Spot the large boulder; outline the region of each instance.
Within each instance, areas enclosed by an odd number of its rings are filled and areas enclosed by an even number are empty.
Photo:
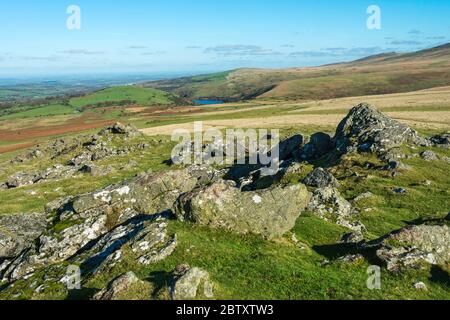
[[[178,219],[191,221],[198,224],[228,229],[240,233],[250,233],[259,234],[269,238],[281,236],[293,228],[295,222],[309,201],[309,193],[304,185],[297,185],[252,192],[242,192],[229,181],[219,181],[209,186],[197,189],[183,195],[178,199],[175,211]]]
[[[425,224],[421,225],[409,226],[393,233],[383,238],[381,242],[381,247],[376,253],[379,258],[386,263],[388,270],[393,271],[398,271],[404,268],[420,268],[427,264],[440,265],[445,267],[450,262],[450,230],[449,225],[444,223],[443,225],[429,225]]]
[[[32,213],[28,214],[0,215],[0,259],[7,258],[13,258],[17,256],[25,249],[31,246],[34,240],[38,238],[45,230],[47,223],[45,214],[39,213]]]
[[[334,139],[337,150],[342,153],[346,153],[350,150],[357,149],[361,151],[373,152],[379,154],[384,154],[392,149],[400,146],[405,143],[409,143],[419,145],[430,145],[426,139],[420,137],[416,131],[382,113],[374,107],[368,104],[364,103],[353,108],[338,126]]]

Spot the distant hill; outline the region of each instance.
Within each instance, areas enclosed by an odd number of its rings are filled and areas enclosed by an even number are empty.
[[[184,78],[146,83],[144,86],[165,90],[189,99],[213,98],[228,101],[237,101],[257,98],[262,99],[282,99],[315,100],[364,95],[406,92],[442,86],[450,85],[450,43],[440,46],[411,53],[386,53],[368,57],[350,62],[310,68],[297,68],[273,70],[259,69],[240,69],[218,74]]]
[[[189,102],[174,94],[156,89],[133,86],[118,86],[104,89],[75,97],[61,98],[57,97],[41,103],[35,104],[20,104],[0,110],[0,120],[23,118],[28,118],[68,114],[81,113],[87,111],[111,107],[124,107],[134,105],[143,107],[152,106],[172,106]]]

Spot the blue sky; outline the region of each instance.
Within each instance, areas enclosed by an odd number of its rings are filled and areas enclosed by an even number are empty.
[[[444,43],[450,41],[450,1],[445,0],[271,0],[106,0],[18,0],[0,2],[0,75],[54,73],[213,71],[242,67],[273,67],[308,66],[355,59],[385,51],[412,51]],[[81,10],[81,30],[68,30],[66,26],[67,15],[66,10],[69,5],[78,5]],[[369,30],[366,26],[368,15],[366,11],[369,5],[378,5],[381,10],[381,30]]]

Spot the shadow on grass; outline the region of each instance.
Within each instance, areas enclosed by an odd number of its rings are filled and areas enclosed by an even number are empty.
[[[89,288],[83,288],[79,290],[70,290],[67,295],[66,300],[78,301],[83,300],[90,300],[98,291],[97,289]]]
[[[449,273],[438,266],[432,266],[431,268],[429,281],[433,282],[437,284],[438,284],[446,289],[450,289],[450,277]]]
[[[360,244],[357,243],[353,244],[348,244],[344,243],[342,244],[333,244],[329,245],[313,246],[312,249],[319,254],[323,256],[327,259],[331,261],[337,260],[340,258],[350,255],[354,255],[361,254],[368,263],[375,265],[379,265],[383,262],[376,256],[376,248],[368,248],[362,249]]]

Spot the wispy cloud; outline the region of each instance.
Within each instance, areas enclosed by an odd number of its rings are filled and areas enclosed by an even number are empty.
[[[433,37],[428,37],[425,39],[430,40],[444,40],[447,38],[444,36],[431,36]]]
[[[394,40],[389,43],[389,44],[394,45],[398,45],[415,46],[423,44],[421,43],[423,42],[412,40]]]
[[[166,53],[166,51],[150,51],[146,52],[143,52],[142,55],[146,56],[157,55],[161,55]]]
[[[294,52],[290,53],[290,57],[316,58],[344,57],[355,57],[368,56],[378,54],[386,51],[387,50],[380,47],[357,47],[349,48],[337,47],[335,48],[324,48],[319,50],[301,51]]]
[[[149,48],[146,46],[130,46],[126,49],[135,50],[144,50]]]
[[[422,33],[420,30],[414,29],[412,30],[411,30],[407,33],[413,35],[418,35]]]
[[[292,44],[285,44],[280,47],[284,48],[292,48],[296,47]]]
[[[61,51],[61,53],[71,55],[101,55],[107,53],[103,51],[92,51],[84,49],[71,49],[73,50],[69,50]]]
[[[200,46],[197,46],[193,45],[191,46],[187,46],[186,49],[201,49],[204,47]]]
[[[275,51],[271,49],[267,49],[260,46],[252,45],[224,45],[220,46],[206,48],[204,52],[208,54],[216,54],[220,56],[226,56],[224,57],[231,56],[270,56],[281,55],[282,53]]]

